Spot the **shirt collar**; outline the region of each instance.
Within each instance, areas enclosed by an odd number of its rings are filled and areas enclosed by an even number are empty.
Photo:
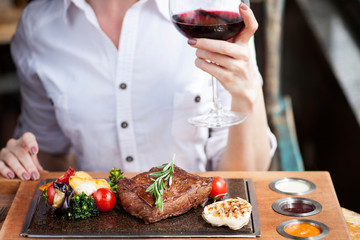
[[[64,0],[64,14],[66,17],[68,10],[72,3],[73,4],[78,8],[83,11],[86,17],[95,27],[100,28],[100,27],[95,14],[93,10],[90,5],[85,1],[87,0]]]
[[[169,5],[169,0],[155,0],[157,6],[159,11],[163,16],[164,17],[168,20],[170,20]]]
[[[157,7],[162,16],[166,19],[170,20],[169,11],[169,0],[138,0],[141,1],[155,1]],[[77,6],[77,7],[85,12],[87,12],[86,10],[89,6],[86,2],[85,0],[64,0],[65,5],[64,10],[66,15],[66,13],[72,2],[73,3]]]
[[[85,5],[87,4],[85,0],[64,0],[65,4],[65,6],[64,10],[67,11],[71,4],[72,3],[73,3],[79,8],[83,10],[85,9]]]

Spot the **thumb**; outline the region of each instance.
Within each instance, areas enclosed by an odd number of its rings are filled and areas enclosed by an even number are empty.
[[[244,21],[244,29],[235,37],[234,42],[238,42],[247,43],[257,30],[258,28],[258,23],[252,11],[246,4],[242,3],[239,6],[239,12],[242,17]]]

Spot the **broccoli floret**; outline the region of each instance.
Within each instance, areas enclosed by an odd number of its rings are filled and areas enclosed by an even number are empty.
[[[122,178],[123,178],[122,172],[121,170],[116,168],[112,168],[109,172],[109,180],[110,178],[109,184],[111,187],[111,189],[115,195],[117,193],[116,188],[117,190],[117,181]]]
[[[81,194],[76,196],[71,199],[70,206],[66,212],[66,218],[71,220],[78,219],[85,219],[91,217],[100,215],[99,214],[99,210],[93,198],[88,196],[84,193]]]

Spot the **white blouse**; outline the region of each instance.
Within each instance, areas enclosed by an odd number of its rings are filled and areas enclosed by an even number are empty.
[[[194,66],[195,50],[187,44],[187,39],[180,34],[171,23],[168,12],[168,0],[140,0],[129,9],[124,17],[118,50],[100,28],[96,17],[91,7],[83,0],[38,0],[30,3],[24,11],[11,45],[11,49],[21,83],[22,109],[16,133],[17,137],[28,130],[35,134],[41,150],[52,154],[74,151],[80,169],[88,171],[107,171],[113,167],[120,168],[124,171],[145,171],[152,167],[169,162],[176,153],[175,164],[189,171],[202,171],[215,169],[227,143],[228,128],[217,129],[197,128],[187,122],[188,118],[207,111],[211,103],[211,84],[209,76]],[[225,107],[229,109],[231,98],[227,91],[221,89],[220,96]],[[277,145],[273,135],[269,132],[273,148]],[[254,60],[256,53],[252,45]]]

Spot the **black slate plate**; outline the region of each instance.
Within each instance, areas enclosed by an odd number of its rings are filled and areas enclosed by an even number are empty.
[[[236,231],[232,230],[227,227],[213,227],[202,219],[201,215],[203,208],[200,206],[180,216],[169,218],[153,224],[146,224],[141,220],[132,216],[123,210],[116,210],[106,213],[100,213],[100,216],[82,220],[71,221],[49,214],[50,207],[40,200],[41,191],[37,190],[34,196],[22,230],[21,236],[25,237],[48,238],[170,238],[207,237],[253,237],[260,236],[260,228],[256,201],[253,183],[251,179],[227,179],[229,197],[240,197],[250,202],[253,207],[250,222],[241,229]],[[49,179],[40,181],[39,186],[54,180]]]

